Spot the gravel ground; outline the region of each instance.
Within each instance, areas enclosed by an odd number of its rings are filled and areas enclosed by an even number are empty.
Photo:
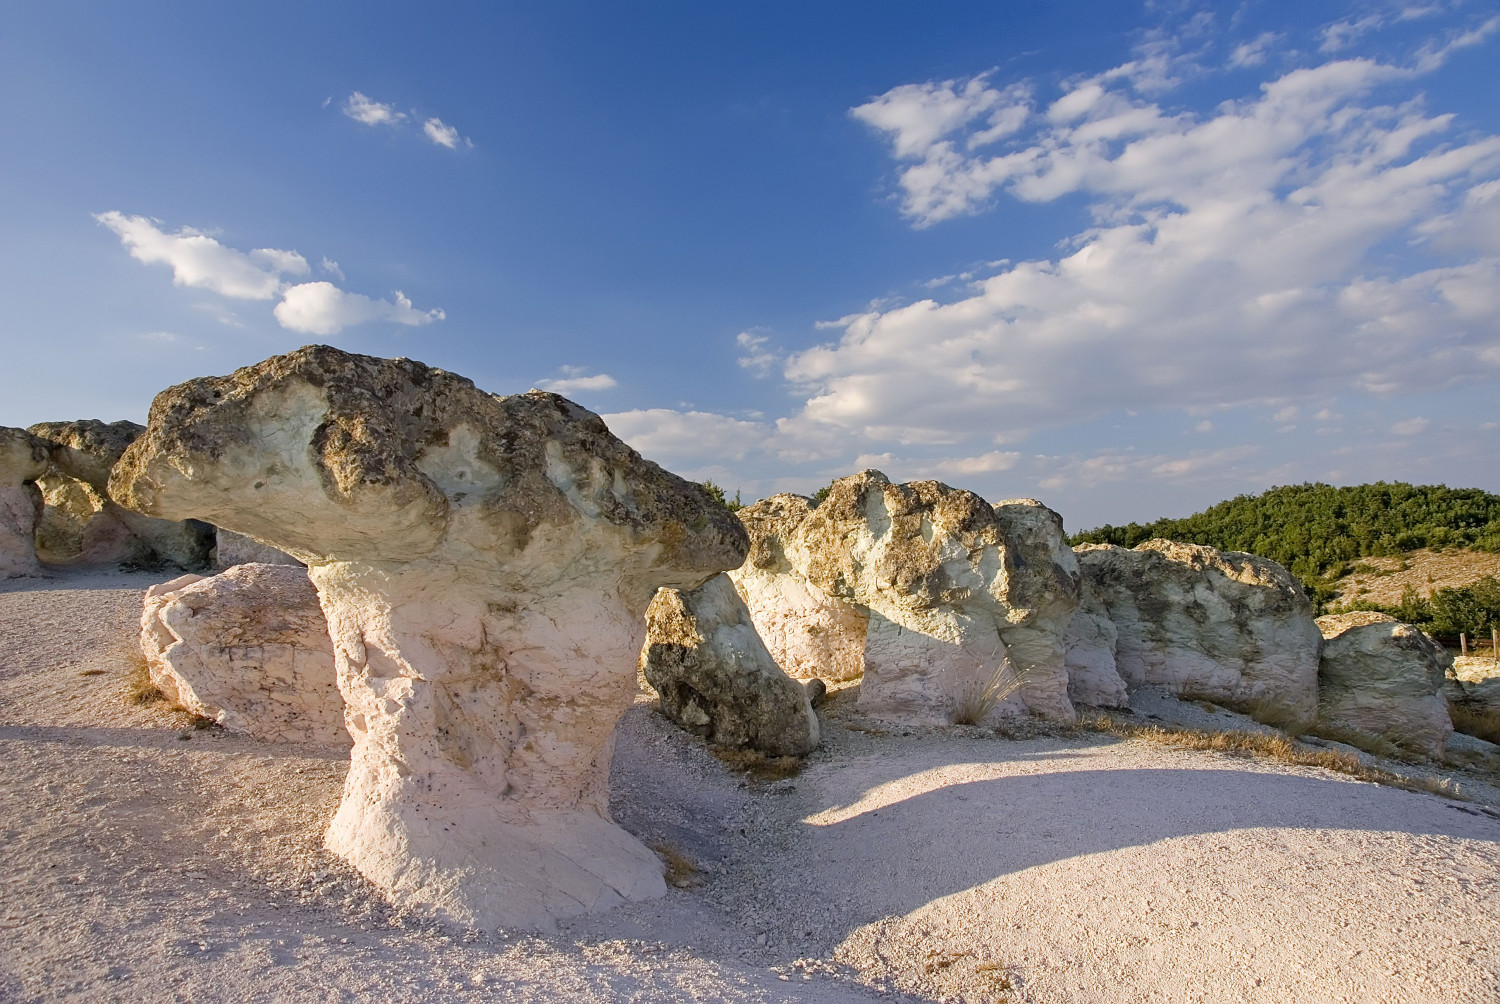
[[[0,583],[0,843],[0,1001],[829,1001],[1496,1002],[1500,991],[1500,821],[1473,804],[1360,783],[1337,774],[1105,737],[1005,739],[982,729],[885,730],[854,715],[851,689],[833,695],[825,711],[827,742],[795,777],[766,781],[730,770],[655,713],[645,694],[622,722],[613,780],[615,817],[676,864],[667,897],[574,922],[554,936],[449,930],[392,910],[355,874],[321,850],[320,834],[337,801],[346,761],[337,750],[272,745],[193,726],[180,712],[125,703],[143,589],[160,576],[78,573]]]

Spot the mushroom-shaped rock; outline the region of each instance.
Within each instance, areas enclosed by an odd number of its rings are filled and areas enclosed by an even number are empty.
[[[1068,676],[1068,694],[1073,703],[1101,707],[1128,707],[1128,690],[1118,672],[1116,664],[1117,631],[1106,609],[1084,579],[1082,583],[1080,603],[1068,627],[1065,660]]]
[[[995,687],[1013,670],[1022,680],[1016,696],[995,704],[1067,721],[1075,715],[1068,699],[1063,639],[1080,594],[1076,562],[1063,539],[1060,517],[1032,499],[992,506],[977,495],[928,480],[894,485],[878,471],[865,471],[834,482],[826,499],[814,508],[809,501],[781,495],[740,511],[752,535],[752,560],[733,576],[764,636],[799,638],[795,625],[762,625],[760,613],[780,597],[808,595],[799,609],[819,613],[830,608],[824,597],[839,601],[861,617],[820,617],[802,634],[832,651],[862,654],[863,670],[859,707],[871,716],[916,724],[949,724],[987,713]],[[835,641],[826,640],[829,624],[841,622],[846,634]],[[811,668],[802,675],[838,678],[842,675]]]
[[[37,534],[37,547],[50,562],[89,564],[111,562],[150,567],[165,563],[189,571],[208,568],[215,530],[202,522],[155,519],[116,505],[108,496],[107,484],[113,466],[145,427],[129,421],[78,421],[38,423],[29,430],[49,443],[50,468],[39,482],[47,507]]]
[[[756,630],[778,666],[794,678],[841,682],[860,679],[864,672],[865,637],[869,622],[868,612],[848,601],[828,594],[810,582],[794,568],[783,547],[814,508],[810,498],[781,493],[739,510],[738,515],[750,534],[750,554],[742,566],[728,573],[749,612]]]
[[[1119,674],[1129,685],[1153,684],[1243,709],[1267,723],[1304,726],[1312,722],[1317,712],[1319,658],[1322,642],[1311,605],[1295,579],[1276,562],[1249,554],[1154,539],[1129,550],[1113,545],[1084,544],[1075,549],[1084,579],[1106,610],[1117,631],[1116,662]]]
[[[745,605],[727,576],[719,574],[695,590],[660,589],[647,612],[647,639],[641,654],[641,669],[652,688],[658,693],[662,712],[686,730],[721,745],[752,748],[774,756],[804,756],[818,746],[819,724],[804,686],[781,671],[759,637]]]
[[[195,715],[215,720],[226,729],[273,741],[348,746],[351,740],[344,721],[344,703],[338,688],[333,650],[316,591],[303,568],[266,564],[244,564],[209,578],[190,574],[148,589],[143,605],[141,643],[153,683],[171,700]]]
[[[42,494],[35,482],[47,469],[47,443],[23,429],[0,426],[0,578],[30,575],[41,571],[34,544],[34,535],[43,511]]]
[[[742,525],[702,488],[661,470],[616,439],[597,416],[552,393],[491,396],[461,377],[405,359],[377,359],[314,345],[217,378],[196,379],[157,395],[147,429],[111,474],[110,495],[136,510],[167,519],[199,518],[270,544],[306,563],[328,621],[354,745],[342,803],[326,834],[326,844],[398,901],[473,927],[552,927],[557,918],[664,893],[661,862],[608,816],[608,777],[615,722],[633,700],[646,608],[658,587],[692,588],[743,560],[748,544]]]
[[[1319,670],[1319,718],[1354,727],[1440,759],[1453,727],[1443,692],[1446,674],[1453,662],[1449,655],[1420,629],[1381,614],[1360,613],[1320,617],[1317,622],[1325,640]]]

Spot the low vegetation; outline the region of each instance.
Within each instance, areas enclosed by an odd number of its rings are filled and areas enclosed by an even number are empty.
[[[1421,548],[1463,548],[1500,553],[1500,496],[1477,490],[1381,482],[1342,488],[1319,483],[1276,487],[1259,495],[1243,495],[1184,518],[1104,526],[1072,536],[1070,543],[1108,543],[1130,548],[1156,537],[1261,555],[1282,564],[1301,581],[1311,597],[1321,606],[1337,595],[1334,583],[1358,557],[1396,555]]]
[[[1340,610],[1371,610],[1386,613],[1441,638],[1452,639],[1462,633],[1486,638],[1494,628],[1500,627],[1500,580],[1493,576],[1485,576],[1470,585],[1436,589],[1429,598],[1421,596],[1414,587],[1408,586],[1397,605],[1384,605],[1358,600],[1340,605]]]
[[[701,484],[719,504],[732,511],[737,511],[743,507],[740,492],[737,488],[733,499],[727,499],[724,489],[711,480],[705,480]]]
[[[149,667],[143,655],[137,654],[132,659],[128,669],[125,695],[127,703],[138,706],[146,706],[167,700],[164,693],[152,682]]]

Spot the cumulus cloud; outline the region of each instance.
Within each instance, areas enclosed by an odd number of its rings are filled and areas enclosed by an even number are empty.
[[[461,144],[472,146],[471,142],[461,136],[456,128],[446,125],[438,117],[431,117],[424,122],[423,129],[426,136],[435,144],[451,149],[455,149]]]
[[[341,110],[347,117],[366,125],[377,126],[382,125],[395,126],[407,119],[406,114],[395,110],[394,106],[373,100],[359,91],[354,91],[344,103]]]
[[[684,411],[658,408],[635,410],[602,415],[604,420],[614,434],[644,455],[672,469],[694,470],[726,460],[741,461],[751,452],[762,448],[772,431],[765,423],[738,419],[721,414],[691,410]]]
[[[562,366],[563,378],[540,381],[538,387],[564,396],[582,391],[595,391],[606,390],[617,386],[617,381],[610,375],[601,373],[589,375],[586,367]]]
[[[964,137],[1025,90],[992,88],[985,77],[896,88],[854,113],[891,136],[893,156],[902,164],[903,210],[919,227],[981,209],[995,192],[1033,203],[1080,195],[1089,201],[1094,225],[1071,236],[1062,257],[1022,261],[972,285],[973,295],[875,308],[839,320],[840,339],[790,356],[783,372],[808,398],[800,413],[782,422],[783,435],[939,445],[1034,427],[1070,425],[1127,409],[1211,408],[1444,388],[1459,381],[1500,375],[1500,260],[1488,244],[1464,258],[1424,259],[1417,240],[1478,247],[1490,231],[1462,223],[1469,209],[1500,205],[1489,187],[1500,172],[1500,137],[1456,132],[1452,115],[1430,114],[1416,97],[1392,103],[1386,92],[1411,84],[1412,70],[1365,59],[1342,59],[1285,73],[1205,115],[1144,100],[1123,79],[1091,78],[1031,110],[1025,127],[995,156],[968,153]],[[1404,246],[1409,252],[1394,268],[1385,249]]]
[[[298,252],[275,249],[259,249],[246,253],[227,247],[201,231],[185,227],[170,233],[161,229],[156,221],[140,216],[128,216],[116,210],[94,215],[96,220],[115,233],[134,258],[146,264],[167,264],[172,268],[174,285],[208,290],[233,298],[263,300],[274,298],[281,289],[283,275],[304,276],[309,270],[306,260]]]
[[[371,299],[361,294],[348,292],[327,281],[316,281],[293,286],[285,290],[281,301],[273,310],[276,319],[284,328],[301,333],[325,336],[338,333],[345,327],[370,321],[381,320],[408,326],[422,326],[445,318],[445,312],[436,308],[424,312],[414,308],[410,300],[399,291],[395,291],[393,301]]]

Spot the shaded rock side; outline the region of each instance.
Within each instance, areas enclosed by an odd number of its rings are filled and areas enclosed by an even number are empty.
[[[689,589],[742,562],[749,543],[741,524],[703,488],[661,470],[614,437],[598,416],[552,393],[491,396],[461,377],[405,359],[379,359],[314,345],[220,377],[190,381],[157,395],[148,428],[113,469],[109,494],[138,511],[168,519],[197,518],[275,546],[307,564],[330,630],[354,745],[343,800],[326,834],[326,843],[401,904],[471,927],[553,927],[558,918],[664,893],[661,862],[608,817],[608,781],[614,724],[633,699],[647,607],[659,586]]]
[[[990,709],[1000,714],[1028,711],[1058,720],[1072,720],[1064,661],[1064,636],[1080,595],[1076,563],[1063,538],[1060,517],[1034,500],[1016,500],[993,507],[978,496],[930,480],[897,486],[875,470],[834,481],[827,498],[817,506],[793,496],[779,496],[740,511],[752,536],[752,559],[733,575],[764,637],[797,637],[795,627],[762,623],[762,611],[787,596],[837,599],[864,618],[824,616],[813,622],[812,642],[842,653],[862,652],[863,674],[858,706],[869,715],[896,722],[943,725],[971,718],[985,691],[1010,666],[1023,676],[1020,690]],[[831,607],[816,601],[800,608],[820,613]],[[842,629],[836,641],[826,640],[834,624]],[[855,632],[864,627],[862,646]]]
[[[36,574],[41,570],[34,545],[34,535],[43,511],[42,494],[35,482],[47,469],[47,444],[22,428],[0,427],[0,579]]]
[[[1127,707],[1129,702],[1128,690],[1116,667],[1117,631],[1104,605],[1083,580],[1081,589],[1080,604],[1069,625],[1065,641],[1065,663],[1068,675],[1068,694],[1073,703],[1099,707]]]
[[[744,603],[726,575],[718,575],[693,591],[660,589],[647,612],[647,634],[640,665],[649,685],[659,694],[661,711],[684,729],[720,745],[752,748],[774,756],[804,756],[818,746],[819,724],[804,686],[781,671],[760,639]]]
[[[1316,718],[1318,697],[1318,668],[1322,642],[1311,605],[1295,580],[1281,565],[1258,556],[1154,539],[1129,550],[1112,545],[1084,544],[1075,549],[1085,581],[1104,607],[1117,632],[1116,664],[1119,675],[1128,685],[1159,684],[1180,695],[1211,700],[1243,710],[1270,724],[1308,725]]]
[[[1453,664],[1446,674],[1444,695],[1447,700],[1451,720],[1455,730],[1495,743],[1500,743],[1500,667],[1492,657],[1453,657],[1449,655]]]
[[[214,541],[214,528],[196,520],[178,521],[155,519],[117,505],[109,496],[107,486],[111,469],[145,427],[129,421],[81,421],[36,423],[29,430],[49,443],[50,467],[39,483],[48,506],[37,534],[37,547],[46,560],[57,563],[118,563],[132,567],[174,566],[187,571],[208,570]]]
[[[742,566],[727,573],[749,612],[755,628],[776,664],[793,678],[841,682],[859,679],[863,674],[868,613],[852,603],[829,595],[805,579],[789,562],[783,544],[813,509],[810,498],[781,493],[739,510],[738,515],[750,534],[750,554]]]
[[[338,689],[333,649],[316,591],[302,568],[267,564],[243,564],[210,578],[190,574],[148,589],[143,605],[141,642],[153,683],[170,699],[190,713],[214,720],[229,730],[271,741],[346,746],[352,741],[344,720],[344,701]]]
[[[253,539],[221,528],[216,528],[216,543],[214,553],[214,566],[222,569],[250,563],[265,564],[302,565],[297,559],[276,548]]]
[[[1319,718],[1360,729],[1435,758],[1441,758],[1453,727],[1443,692],[1446,674],[1453,664],[1450,656],[1420,629],[1381,615],[1379,620],[1351,613],[1321,618],[1317,622],[1325,638],[1319,672]]]

